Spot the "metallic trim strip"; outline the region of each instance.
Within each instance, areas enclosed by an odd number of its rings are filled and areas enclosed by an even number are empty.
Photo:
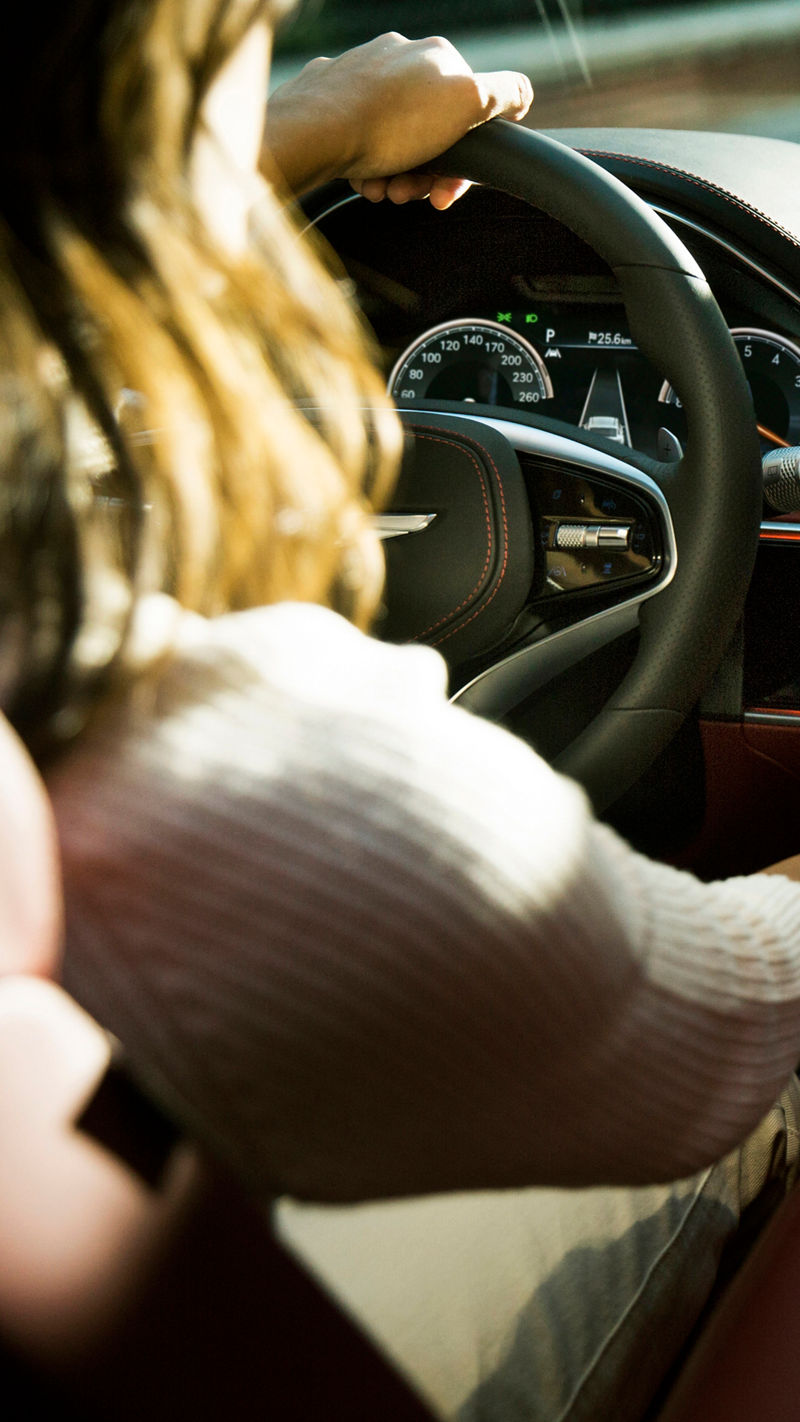
[[[418,514],[383,513],[374,516],[372,522],[379,539],[383,540],[424,531],[437,517],[436,513]]]
[[[789,298],[795,305],[800,304],[800,293],[790,287],[765,267],[745,253],[733,243],[719,236],[715,231],[692,219],[662,204],[650,201],[648,205],[661,216],[676,221],[707,239],[737,259]]]
[[[766,710],[756,709],[744,711],[742,720],[746,723],[757,724],[767,724],[789,726],[800,730],[800,711],[784,710],[780,712],[774,712]]]
[[[783,523],[766,520],[761,523],[760,527],[761,531],[760,538],[762,542],[795,542],[800,541],[800,523]]]
[[[656,503],[661,516],[665,547],[663,569],[655,581],[629,598],[516,651],[477,676],[454,694],[451,700],[489,716],[499,717],[554,677],[637,625],[639,605],[665,588],[674,576],[677,564],[677,550],[673,524],[667,500],[655,481],[619,458],[584,445],[565,436],[500,419],[448,412],[448,418],[480,422],[500,432],[516,450],[581,467],[631,485]]]
[[[354,191],[343,195],[313,218],[305,222],[300,228],[301,233],[304,234],[317,226],[325,219],[343,207],[362,200],[360,195]]]

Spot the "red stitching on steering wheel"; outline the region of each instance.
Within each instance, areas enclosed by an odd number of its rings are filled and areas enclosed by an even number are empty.
[[[411,425],[415,435],[420,438],[446,443],[462,452],[471,460],[480,480],[487,534],[487,551],[483,567],[474,588],[455,608],[443,615],[422,632],[416,634],[420,639],[428,636],[469,605],[479,591],[488,571],[491,560],[493,532],[486,484],[483,471],[475,455],[465,446],[464,438],[459,431],[451,430],[436,435],[426,428]],[[431,643],[436,647],[480,615],[494,598],[505,576],[508,560],[508,530],[506,506],[502,479],[496,464],[486,447],[470,433],[469,440],[480,449],[491,467],[497,483],[501,506],[504,537],[503,561],[494,587],[489,597],[459,627],[450,629]],[[447,439],[442,436],[450,434],[451,438]]]

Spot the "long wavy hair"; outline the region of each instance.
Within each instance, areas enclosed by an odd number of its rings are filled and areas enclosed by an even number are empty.
[[[213,241],[192,201],[189,168],[204,96],[219,69],[258,17],[274,19],[286,5],[272,0],[53,0],[16,9],[15,39],[0,49],[0,701],[35,750],[70,732],[124,661],[125,636],[138,596],[157,589],[206,614],[290,598],[327,603],[365,626],[379,596],[381,565],[368,514],[393,475],[399,444],[398,428],[355,316],[266,184],[258,206],[258,248],[234,261]]]

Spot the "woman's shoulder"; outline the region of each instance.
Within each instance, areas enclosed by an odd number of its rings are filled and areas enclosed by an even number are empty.
[[[144,606],[133,635],[128,676],[48,772],[48,787],[58,810],[68,801],[73,823],[77,804],[87,800],[96,808],[99,786],[132,796],[137,786],[155,788],[160,796],[203,797],[213,781],[222,786],[247,781],[262,794],[285,778],[298,784],[318,774],[326,762],[345,774],[345,764],[359,743],[407,744],[447,708],[446,666],[437,653],[419,646],[389,646],[363,633],[334,612],[314,604],[286,603],[208,618],[183,611],[163,598]]]
[[[232,727],[242,744],[271,744],[292,752],[294,774],[315,745],[335,756],[346,756],[356,723],[367,738],[403,738],[407,743],[448,710],[446,665],[438,653],[418,645],[388,645],[364,633],[328,608],[304,603],[283,603],[209,618],[181,612],[171,628],[169,653],[143,675],[133,678],[125,692],[107,709],[105,737],[118,755],[122,742],[139,745],[142,753],[155,753],[160,745],[171,745],[178,756],[190,745],[197,761],[237,755]],[[92,737],[105,734],[100,722]]]
[[[259,799],[263,804],[304,794],[321,808],[344,802],[378,803],[434,820],[463,820],[464,811],[491,819],[492,807],[505,824],[515,804],[524,815],[555,800],[573,805],[569,817],[585,815],[583,797],[519,740],[448,703],[446,665],[438,653],[421,646],[382,644],[323,607],[288,603],[207,619],[181,612],[170,627],[171,654],[137,678],[110,703],[49,773],[48,784],[62,826],[74,841],[81,806],[95,825],[104,798],[116,813],[128,802],[150,800],[150,811],[170,800],[183,806]]]
[[[207,619],[183,613],[175,632],[175,668],[225,667],[230,675],[237,658],[246,680],[254,674],[273,687],[306,700],[339,701],[357,694],[416,695],[423,693],[440,699],[446,694],[447,668],[439,653],[418,645],[390,645],[364,633],[334,611],[316,604],[287,602]]]

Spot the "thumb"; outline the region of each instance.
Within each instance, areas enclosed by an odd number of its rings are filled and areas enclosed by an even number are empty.
[[[532,84],[526,75],[515,71],[497,71],[475,75],[481,97],[485,120],[496,117],[504,117],[514,120],[522,119],[528,112],[533,102],[534,94]]]

